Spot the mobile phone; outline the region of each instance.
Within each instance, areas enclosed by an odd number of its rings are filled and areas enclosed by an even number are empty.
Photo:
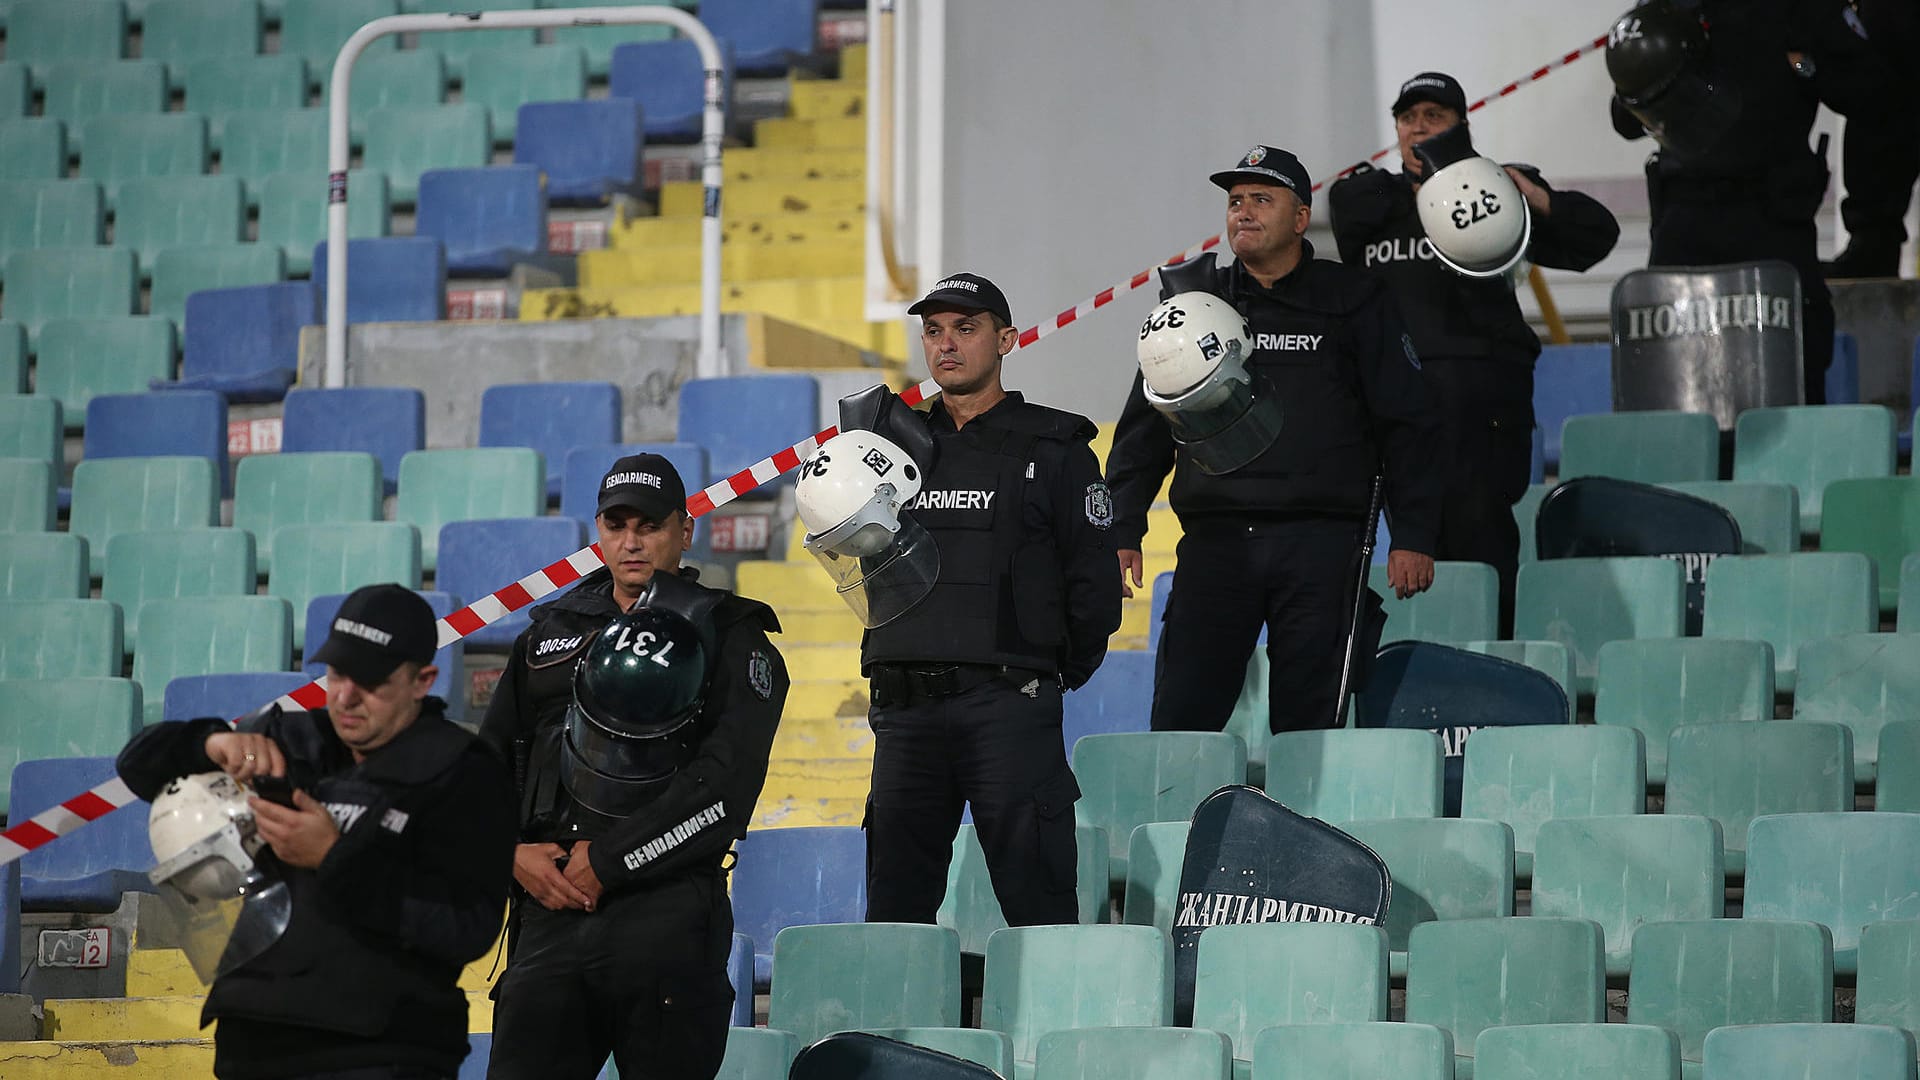
[[[251,779],[251,785],[255,794],[261,798],[279,805],[289,807],[294,806],[293,786],[285,776],[275,776],[259,775]]]

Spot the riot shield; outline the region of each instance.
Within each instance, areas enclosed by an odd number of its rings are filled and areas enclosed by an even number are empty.
[[[795,1059],[788,1074],[789,1080],[998,1080],[993,1069],[944,1053],[876,1035],[860,1032],[842,1032],[827,1037],[803,1049]]]
[[[1536,549],[1538,559],[1654,555],[1672,557],[1682,565],[1686,589],[1686,634],[1700,635],[1704,609],[1704,582],[1708,565],[1716,555],[1740,555],[1743,540],[1737,522],[1725,508],[1706,500],[1651,485],[1604,477],[1582,477],[1562,483],[1545,496],[1535,517]]]
[[[1614,404],[1616,411],[1677,410],[1714,414],[1722,431],[1731,431],[1740,412],[1752,407],[1800,404],[1803,399],[1801,289],[1798,273],[1787,262],[1774,260],[1718,266],[1647,269],[1630,272],[1618,280],[1611,298]]]

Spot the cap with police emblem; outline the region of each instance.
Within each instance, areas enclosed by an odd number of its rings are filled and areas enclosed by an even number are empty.
[[[611,508],[629,509],[656,523],[666,521],[674,511],[685,509],[686,495],[682,479],[670,461],[660,454],[643,453],[619,458],[603,477],[600,483],[596,514],[604,513]]]
[[[1467,103],[1463,88],[1452,76],[1439,72],[1421,72],[1403,83],[1395,100],[1390,109],[1390,114],[1396,117],[1417,102],[1430,102],[1455,110],[1463,120],[1467,114]]]
[[[380,686],[403,663],[431,664],[437,647],[436,619],[429,604],[415,592],[397,584],[379,584],[360,587],[343,600],[332,623],[327,640],[308,659],[340,671],[362,687]]]
[[[1264,145],[1256,145],[1247,152],[1232,169],[1214,173],[1210,177],[1211,182],[1222,189],[1230,191],[1235,185],[1243,183],[1276,184],[1289,188],[1304,206],[1312,203],[1312,186],[1308,172],[1295,155],[1286,150]]]
[[[971,273],[957,273],[940,280],[927,295],[907,309],[908,314],[920,314],[943,311],[988,312],[999,318],[1003,324],[1011,326],[1013,321],[1008,303],[1002,291],[988,279]]]

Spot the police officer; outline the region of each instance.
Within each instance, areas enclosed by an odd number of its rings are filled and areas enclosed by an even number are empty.
[[[163,799],[178,780],[218,770],[263,792],[270,777],[284,780],[282,802],[250,798],[259,838],[270,844],[272,870],[291,894],[291,917],[279,939],[214,981],[203,1010],[203,1024],[217,1019],[214,1073],[224,1079],[315,1076],[452,1078],[467,1052],[467,1006],[457,981],[462,968],[493,946],[507,902],[513,838],[509,777],[503,762],[444,715],[444,702],[427,694],[434,680],[435,619],[424,599],[399,585],[373,585],[349,594],[314,659],[327,664],[327,708],[291,713],[272,708],[232,729],[218,719],[163,723],[139,732],[118,757],[119,774],[142,799]]]
[[[1062,692],[1082,686],[1101,663],[1121,612],[1111,573],[1112,502],[1088,443],[1096,428],[1083,417],[1028,402],[1002,386],[1001,363],[1019,339],[1003,292],[983,276],[955,273],[907,310],[922,317],[921,342],[931,375],[944,392],[923,417],[937,454],[920,491],[904,508],[938,543],[940,573],[925,598],[863,637],[862,666],[871,683],[874,758],[868,810],[868,920],[932,923],[944,895],[950,854],[965,803],[970,805],[1002,912],[1013,926],[1077,922],[1074,804],[1080,793],[1066,759],[1062,730]]]
[[[598,1074],[610,1051],[622,1077],[677,1079],[714,1077],[724,1053],[733,994],[725,972],[733,926],[723,863],[733,842],[743,834],[766,775],[770,750],[789,683],[783,661],[766,636],[779,629],[775,614],[762,603],[700,586],[680,561],[693,536],[682,480],[665,457],[643,454],[619,458],[601,480],[595,523],[605,564],[557,599],[532,609],[532,624],[518,638],[481,726],[481,738],[513,756],[521,794],[509,963],[497,987],[491,1078],[588,1078]],[[591,730],[657,707],[671,711],[661,737],[625,740],[673,753],[653,780],[622,787],[587,743]],[[642,617],[697,630],[643,648]],[[616,680],[587,694],[603,668]],[[609,668],[615,654],[640,661]]]
[[[1842,143],[1843,173],[1846,191],[1839,208],[1849,236],[1847,249],[1833,260],[1829,278],[1900,277],[1899,254],[1906,239],[1905,218],[1920,171],[1920,123],[1900,95],[1882,95],[1847,117]],[[1883,59],[1897,65],[1920,53],[1920,7],[1911,0],[1859,0],[1853,5],[1859,20]]]
[[[1651,226],[1650,266],[1686,266],[1768,259],[1786,260],[1798,271],[1802,293],[1803,373],[1806,402],[1824,402],[1825,373],[1831,362],[1835,315],[1816,250],[1815,218],[1830,177],[1824,156],[1807,145],[1818,106],[1823,102],[1844,115],[1873,106],[1877,94],[1890,93],[1883,67],[1840,0],[1653,0],[1623,15],[1610,34],[1607,63],[1617,91],[1610,102],[1614,128],[1628,140],[1653,134],[1662,144],[1646,165]]]
[[[1310,221],[1311,185],[1305,168],[1286,150],[1260,145],[1211,181],[1227,192],[1227,233],[1236,262],[1220,268],[1209,255],[1163,272],[1163,297],[1194,290],[1216,294],[1244,314],[1253,336],[1249,370],[1271,389],[1283,416],[1276,438],[1248,463],[1224,472],[1197,460],[1198,447],[1177,442],[1169,420],[1148,401],[1138,375],[1123,410],[1107,466],[1114,492],[1119,566],[1131,589],[1144,585],[1143,541],[1149,508],[1170,468],[1174,474],[1171,501],[1183,529],[1159,650],[1152,715],[1153,729],[1222,730],[1231,714],[1259,628],[1266,624],[1271,673],[1269,725],[1274,732],[1333,724],[1373,476],[1381,470],[1394,547],[1388,558],[1388,579],[1402,598],[1431,586],[1445,473],[1444,432],[1421,373],[1419,355],[1384,283],[1355,267],[1316,259],[1304,234]],[[1369,657],[1382,620],[1371,592],[1358,654]]]
[[[1443,72],[1423,72],[1404,82],[1392,107],[1403,171],[1394,173],[1362,164],[1328,190],[1333,227],[1342,262],[1368,269],[1386,281],[1405,318],[1427,378],[1448,427],[1454,462],[1446,477],[1436,559],[1486,562],[1499,572],[1501,635],[1510,634],[1520,535],[1510,508],[1524,495],[1531,475],[1533,368],[1541,346],[1522,313],[1508,276],[1472,277],[1456,272],[1438,258],[1414,203],[1426,169],[1414,146],[1466,124],[1467,102],[1459,82]],[[1533,218],[1526,258],[1537,265],[1582,271],[1610,253],[1620,233],[1616,219],[1603,205],[1581,192],[1554,189],[1532,165],[1505,166]]]

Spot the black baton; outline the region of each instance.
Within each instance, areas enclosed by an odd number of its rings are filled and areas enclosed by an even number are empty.
[[[1375,545],[1375,538],[1383,501],[1383,475],[1377,472],[1372,481],[1369,505],[1364,528],[1352,608],[1342,655],[1341,673],[1331,727],[1344,726],[1347,700],[1352,691],[1351,685],[1355,660],[1354,654],[1364,610],[1371,562]]]

